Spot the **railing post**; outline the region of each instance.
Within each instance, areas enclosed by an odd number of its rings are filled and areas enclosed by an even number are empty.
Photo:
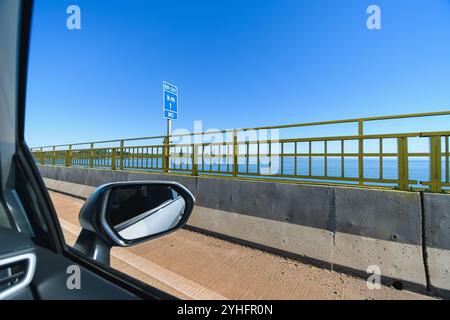
[[[193,144],[192,147],[192,176],[198,176],[198,155],[199,147],[197,144]]]
[[[112,170],[116,170],[116,162],[117,158],[116,153],[116,148],[112,148],[112,153],[111,166]]]
[[[170,149],[169,136],[168,136],[164,138],[163,155],[163,171],[167,173],[168,171],[169,173],[170,157]]]
[[[237,176],[238,172],[238,151],[239,153],[238,147],[238,143],[237,130],[234,130],[233,133],[233,168],[232,172],[233,176]]]
[[[69,145],[69,149],[66,152],[66,166],[69,167],[71,166],[72,160],[72,145]]]
[[[442,192],[442,172],[441,164],[442,160],[441,141],[441,136],[431,136],[430,139],[430,192]]]
[[[397,138],[397,146],[398,168],[398,190],[409,190],[409,180],[408,157],[408,141],[406,137]]]
[[[89,159],[89,164],[90,168],[93,168],[94,166],[94,143],[92,143],[90,144]]]
[[[358,175],[359,181],[359,185],[364,185],[364,142],[363,137],[364,133],[363,126],[364,123],[363,120],[359,120],[358,123],[358,137],[359,135],[358,144],[358,171],[359,171]]]
[[[52,151],[52,165],[56,165],[56,148],[57,147],[53,146]]]
[[[123,170],[124,166],[124,140],[121,140],[120,143],[120,153],[119,157],[120,157],[119,163],[120,167],[120,170]]]
[[[43,148],[40,148],[40,159],[41,157],[40,161],[41,165],[44,165],[45,163],[45,155],[43,151]]]

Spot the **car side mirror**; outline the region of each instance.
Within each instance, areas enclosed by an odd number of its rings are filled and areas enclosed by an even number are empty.
[[[172,182],[122,182],[106,184],[100,187],[90,196],[80,211],[79,218],[82,230],[73,248],[86,256],[98,262],[110,266],[110,250],[112,246],[126,247],[145,242],[172,232],[184,226],[188,220],[193,209],[195,200],[192,194],[182,185]]]

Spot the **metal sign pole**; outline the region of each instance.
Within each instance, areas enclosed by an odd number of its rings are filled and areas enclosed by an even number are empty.
[[[165,164],[164,168],[166,172],[170,172],[170,150],[171,136],[172,128],[171,130],[172,121],[171,119],[167,119],[167,136],[165,140]]]
[[[167,119],[167,136],[169,140],[169,144],[170,142],[170,137],[172,133],[172,121],[171,119]]]

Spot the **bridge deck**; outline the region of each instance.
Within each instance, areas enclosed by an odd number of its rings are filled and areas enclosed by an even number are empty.
[[[185,230],[180,230],[167,236],[130,248],[112,248],[112,266],[120,271],[181,298],[188,299],[428,299],[429,297],[405,291],[400,291],[384,286],[379,290],[368,290],[365,281],[335,272],[325,270],[205,235]],[[51,192],[51,196],[60,220],[67,243],[72,246],[81,230],[78,221],[78,213],[84,201],[57,193]]]

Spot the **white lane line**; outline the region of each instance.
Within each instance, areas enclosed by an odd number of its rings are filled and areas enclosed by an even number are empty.
[[[137,269],[151,277],[180,292],[195,300],[228,300],[227,298],[186,278],[175,273],[161,266],[143,258],[123,248],[113,248],[115,249],[110,253],[115,257],[121,260],[127,264]],[[59,217],[62,228],[73,234],[77,235],[81,232],[81,228]]]

